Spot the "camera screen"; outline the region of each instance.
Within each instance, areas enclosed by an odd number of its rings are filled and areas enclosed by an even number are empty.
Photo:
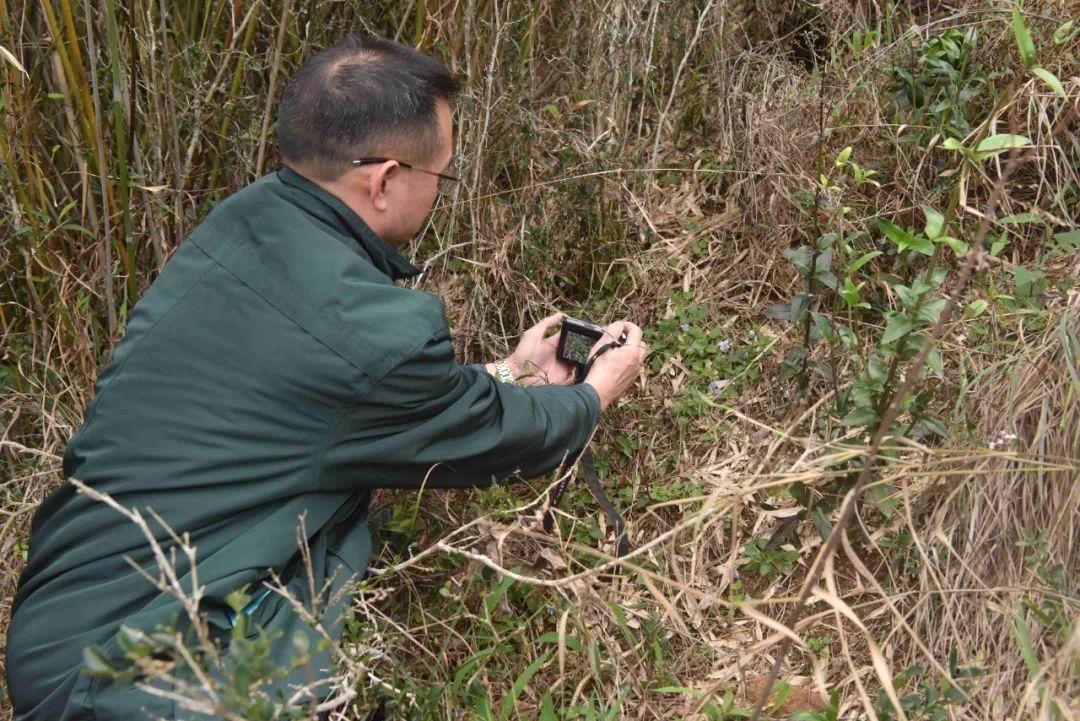
[[[577,333],[569,332],[566,337],[565,354],[571,361],[580,365],[584,365],[588,360],[590,350],[595,343],[595,339],[589,336]]]

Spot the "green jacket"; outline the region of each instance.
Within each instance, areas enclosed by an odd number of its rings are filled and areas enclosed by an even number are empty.
[[[365,568],[372,548],[364,517],[371,488],[480,487],[516,474],[527,478],[546,473],[581,450],[600,418],[599,397],[590,385],[523,387],[500,383],[479,367],[456,362],[443,305],[437,296],[393,283],[420,272],[333,195],[286,168],[259,179],[222,202],[181,245],[131,314],[125,334],[97,381],[95,397],[64,453],[63,472],[105,492],[128,508],[151,509],[196,545],[198,581],[205,586],[206,616],[224,638],[230,626],[225,596],[245,584],[258,593],[273,567],[306,596],[307,579],[297,575],[297,524],[302,513],[319,576],[338,574],[334,588]],[[143,703],[164,716],[171,711],[137,689],[116,693],[80,669],[83,648],[92,643],[116,655],[119,624],[151,630],[181,608],[132,569],[125,556],[157,575],[149,547],[134,523],[64,484],[47,497],[33,519],[28,560],[15,597],[7,644],[8,685],[18,721],[133,718]],[[256,622],[285,631],[279,658],[289,657],[295,613],[274,593],[253,612]],[[189,567],[178,557],[185,588],[190,588]],[[156,537],[168,546],[168,534],[151,520]]]

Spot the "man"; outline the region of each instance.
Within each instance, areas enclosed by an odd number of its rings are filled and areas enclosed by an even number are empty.
[[[269,631],[284,632],[273,653],[281,665],[293,654],[292,635],[306,628],[282,597],[263,593],[272,568],[297,596],[310,603],[309,585],[297,550],[297,518],[303,513],[317,587],[331,578],[330,595],[366,568],[372,546],[364,516],[372,488],[477,487],[518,474],[528,477],[547,473],[582,450],[604,410],[633,383],[642,361],[641,330],[628,321],[607,327],[612,338],[626,331],[627,343],[600,356],[583,384],[570,386],[571,369],[554,358],[554,341],[544,335],[560,321],[555,314],[527,331],[508,362],[471,367],[455,362],[443,305],[436,296],[395,284],[420,272],[398,251],[422,229],[454,157],[450,100],[458,86],[440,63],[400,44],[373,38],[351,38],[310,58],[287,85],[279,110],[279,146],[285,166],[228,197],[181,245],[130,316],[125,335],[97,380],[95,398],[64,454],[63,471],[131,508],[151,508],[195,545],[203,612],[218,638],[226,638],[235,618],[224,599],[245,585],[256,596],[243,612]],[[7,656],[8,686],[18,721],[140,718],[142,707],[164,718],[195,717],[175,703],[132,687],[118,691],[81,668],[83,647],[95,645],[113,662],[122,657],[117,638],[120,623],[150,631],[181,608],[130,567],[126,555],[155,575],[153,556],[138,528],[117,512],[63,484],[44,501],[32,524],[29,558],[13,605]],[[325,614],[332,635],[341,635],[340,600]],[[536,369],[526,388],[494,377],[521,374]],[[190,566],[176,558],[183,587],[191,589]],[[164,547],[172,545],[165,529],[149,524]],[[326,673],[331,661],[324,652],[315,670]],[[307,681],[305,668],[288,680]]]

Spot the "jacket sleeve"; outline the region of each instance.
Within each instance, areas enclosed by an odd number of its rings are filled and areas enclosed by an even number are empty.
[[[600,419],[600,398],[591,385],[522,387],[501,383],[480,367],[456,363],[448,329],[444,327],[393,368],[340,418],[327,446],[318,484],[322,490],[359,490],[367,488],[451,488],[488,485],[518,474],[528,479],[556,469],[566,459],[573,459],[583,449]]]

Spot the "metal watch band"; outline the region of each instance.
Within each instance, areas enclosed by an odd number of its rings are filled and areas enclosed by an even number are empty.
[[[513,384],[515,381],[514,377],[507,363],[503,360],[495,360],[494,364],[498,373],[499,380],[505,383]]]

